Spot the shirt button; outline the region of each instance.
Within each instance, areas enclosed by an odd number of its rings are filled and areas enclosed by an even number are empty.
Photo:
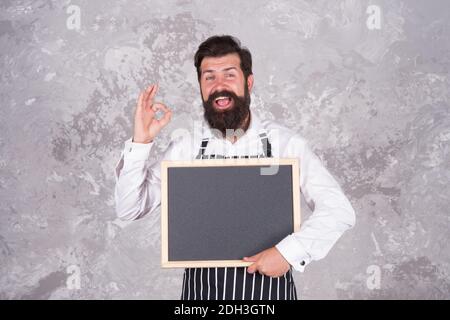
[[[305,261],[303,261],[299,264],[302,266],[305,266]]]

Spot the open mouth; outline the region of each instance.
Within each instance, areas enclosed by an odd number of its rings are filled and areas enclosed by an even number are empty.
[[[228,109],[233,105],[233,101],[231,97],[220,96],[214,100],[214,107],[220,110],[224,110]]]

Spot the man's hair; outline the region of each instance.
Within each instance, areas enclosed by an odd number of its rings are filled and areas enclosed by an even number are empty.
[[[247,80],[248,76],[252,74],[252,59],[250,51],[246,47],[242,47],[239,40],[232,36],[227,35],[217,36],[210,37],[202,43],[200,45],[196,53],[195,52],[194,63],[197,70],[198,78],[200,82],[201,72],[200,68],[202,60],[206,57],[221,57],[228,54],[237,53],[240,58],[240,66],[246,80]]]

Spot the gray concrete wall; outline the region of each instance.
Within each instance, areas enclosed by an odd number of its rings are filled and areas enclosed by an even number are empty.
[[[156,156],[164,149],[173,130],[187,125],[201,116],[202,109],[192,58],[199,43],[212,34],[231,34],[237,36],[253,52],[255,81],[252,107],[264,118],[275,119],[305,136],[348,195],[357,213],[357,226],[343,236],[325,259],[310,264],[304,274],[294,274],[299,294],[304,299],[450,298],[449,201],[449,163],[450,117],[449,109],[450,1],[341,0],[337,1],[166,1],[59,1],[0,1],[0,298],[149,299],[178,299],[181,288],[181,270],[160,270],[160,212],[136,222],[124,223],[115,220],[113,197],[113,169],[125,141],[132,133],[132,118],[138,92],[151,82],[160,82],[159,99],[175,110],[173,121],[159,139]],[[302,207],[305,217],[310,213],[308,207]]]

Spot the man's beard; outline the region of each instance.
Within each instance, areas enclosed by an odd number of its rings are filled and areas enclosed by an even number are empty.
[[[249,111],[251,99],[246,85],[244,91],[244,97],[239,97],[233,92],[225,90],[211,94],[207,101],[203,101],[204,111],[204,117],[212,129],[216,129],[220,131],[223,137],[226,137],[227,129],[232,130],[242,129],[245,132],[248,127],[244,122],[249,114]],[[216,98],[220,97],[227,97],[231,98],[234,105],[229,109],[223,111],[215,109],[213,105]]]

